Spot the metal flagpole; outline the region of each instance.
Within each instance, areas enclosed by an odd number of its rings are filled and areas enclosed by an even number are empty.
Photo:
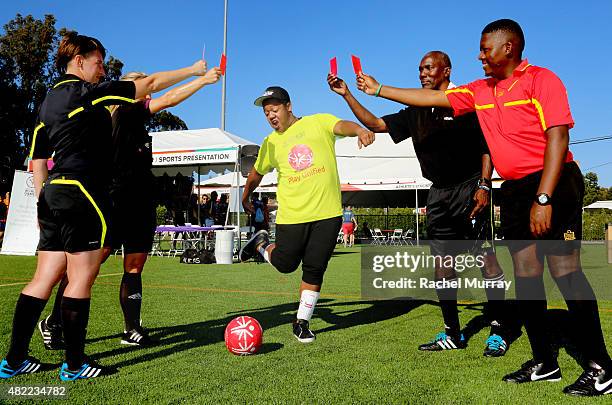
[[[226,94],[226,74],[224,74],[222,78],[222,86],[221,109],[221,127],[220,125],[221,130],[225,130],[225,116]],[[224,5],[224,31],[223,50],[223,54],[227,56],[227,22],[228,4],[228,0],[225,0]]]

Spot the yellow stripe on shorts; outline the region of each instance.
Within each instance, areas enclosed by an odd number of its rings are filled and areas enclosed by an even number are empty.
[[[107,228],[106,222],[102,213],[98,206],[95,202],[93,198],[80,182],[76,180],[70,179],[53,179],[50,184],[56,184],[73,185],[79,187],[79,188],[90,202],[96,211],[101,221],[102,227],[101,243],[100,247],[103,248],[104,244]]]

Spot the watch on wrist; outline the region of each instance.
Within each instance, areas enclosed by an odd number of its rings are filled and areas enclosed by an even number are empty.
[[[551,198],[548,194],[544,193],[540,193],[536,195],[535,202],[540,205],[542,206],[549,205],[551,202]]]

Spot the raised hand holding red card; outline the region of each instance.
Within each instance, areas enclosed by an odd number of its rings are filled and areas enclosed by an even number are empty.
[[[360,58],[354,55],[351,55],[352,61],[353,66],[355,75],[360,75],[362,72],[362,70]]]
[[[331,75],[336,76],[337,76],[338,72],[337,63],[337,59],[336,57],[332,57],[334,58],[330,59],[330,71]]]

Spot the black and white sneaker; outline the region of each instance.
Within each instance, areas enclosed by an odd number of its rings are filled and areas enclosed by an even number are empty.
[[[61,350],[65,348],[65,343],[63,337],[62,329],[61,325],[56,325],[50,324],[47,317],[39,322],[38,327],[40,333],[43,339],[44,346],[48,350]]]
[[[424,351],[437,351],[458,349],[462,349],[466,348],[467,344],[463,335],[460,336],[459,339],[453,337],[449,335],[444,332],[439,332],[433,340],[427,343],[423,344],[419,346],[419,350]]]
[[[0,364],[0,379],[6,379],[11,378],[17,375],[24,374],[29,374],[33,373],[37,371],[41,368],[41,362],[37,359],[33,357],[28,357],[19,364],[15,366],[11,366],[5,358]]]
[[[543,363],[538,363],[534,360],[530,360],[522,365],[520,369],[503,377],[502,380],[506,382],[517,383],[517,384],[540,381],[556,382],[561,380],[561,372],[557,363],[546,365]]]
[[[62,364],[59,375],[61,381],[75,381],[81,379],[88,379],[110,375],[117,373],[118,371],[115,367],[109,366],[103,366],[91,360],[87,359],[78,370],[70,370],[67,363]]]
[[[603,369],[598,366],[592,365],[584,371],[574,383],[564,388],[563,392],[570,395],[579,396],[597,396],[609,394],[612,394],[612,373],[604,371]]]
[[[257,254],[257,247],[262,244],[269,244],[269,233],[265,230],[260,230],[253,235],[249,241],[247,241],[240,251],[239,256],[240,261],[243,262],[248,260]]]
[[[309,328],[309,321],[298,319],[293,322],[293,334],[296,338],[296,339],[302,343],[312,343],[315,339],[315,335]]]
[[[159,341],[151,338],[147,332],[141,327],[137,327],[128,331],[124,331],[123,336],[122,334],[121,344],[139,346],[154,346],[160,343]]]

